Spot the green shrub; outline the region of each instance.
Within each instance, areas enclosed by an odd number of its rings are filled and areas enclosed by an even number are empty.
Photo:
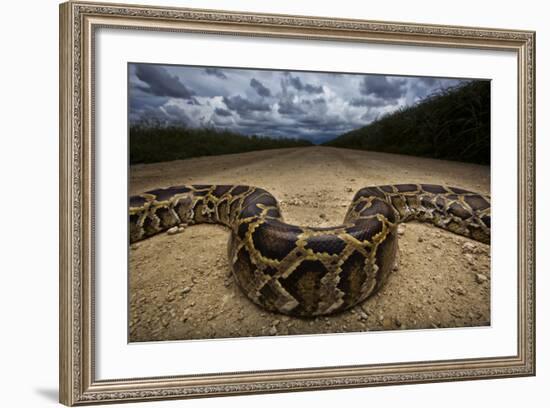
[[[474,81],[455,87],[440,91],[415,105],[387,115],[364,127],[351,131],[324,144],[329,146],[369,150],[485,164],[490,164],[490,81]]]
[[[148,126],[132,125],[129,132],[130,156],[130,164],[159,162],[191,158],[193,157],[219,155],[269,149],[310,146],[311,142],[299,139],[262,137],[254,135],[248,136],[225,130],[220,130],[209,128],[190,128],[170,126],[166,127],[158,126],[154,127]]]

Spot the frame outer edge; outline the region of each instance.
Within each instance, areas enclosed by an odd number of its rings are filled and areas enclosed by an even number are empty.
[[[226,11],[207,10],[69,1],[60,5],[59,99],[60,153],[60,251],[59,349],[60,357],[59,370],[60,402],[68,406],[98,403],[190,398],[309,390],[457,380],[523,376],[535,374],[535,263],[535,201],[535,36],[535,32],[452,27],[337,19],[333,24],[330,19],[305,16],[261,15]],[[520,113],[520,162],[524,169],[519,181],[525,206],[520,238],[526,240],[522,259],[523,273],[520,277],[518,361],[502,359],[502,364],[492,365],[486,359],[481,366],[465,365],[425,371],[367,373],[357,376],[349,373],[340,378],[330,377],[255,379],[234,383],[181,383],[169,384],[171,379],[155,384],[154,378],[147,379],[140,385],[136,379],[95,382],[93,375],[93,350],[89,350],[90,325],[85,313],[90,313],[90,283],[84,274],[90,272],[86,262],[86,251],[90,250],[87,222],[87,175],[87,139],[89,130],[85,124],[88,109],[86,92],[86,16],[95,14],[101,16],[133,18],[165,22],[170,20],[226,26],[267,28],[248,34],[264,36],[290,36],[272,28],[277,26],[305,33],[302,38],[318,38],[325,30],[337,32],[359,30],[367,34],[374,33],[391,36],[387,43],[403,43],[407,37],[416,37],[410,44],[427,45],[431,40],[448,47],[461,46],[492,49],[514,49],[520,58],[518,68]]]
[[[526,375],[531,376],[536,375],[536,363],[535,280],[536,276],[535,265],[535,236],[536,232],[535,223],[535,184],[535,70],[535,32],[530,32],[524,43],[518,51],[518,130],[519,134],[518,143],[518,224],[518,272],[518,316],[519,320],[518,351],[523,360]]]
[[[532,68],[532,79],[531,84],[532,88],[531,92],[532,108],[532,138],[533,148],[531,153],[532,157],[533,174],[532,179],[533,186],[532,191],[533,230],[531,238],[533,247],[532,262],[533,262],[532,279],[533,285],[531,294],[532,300],[531,310],[532,314],[532,319],[531,323],[533,328],[532,341],[533,348],[531,357],[533,366],[532,375],[536,377],[536,368],[537,364],[536,359],[536,349],[537,345],[536,336],[536,53],[537,55],[536,46],[536,32],[532,32],[532,59],[533,63]]]
[[[528,320],[526,324],[530,330],[530,335],[527,340],[530,344],[526,345],[529,349],[528,363],[530,367],[530,376],[536,376],[536,276],[536,31],[531,31],[528,43],[528,59],[526,76],[527,80],[527,90],[525,91],[528,102],[528,119],[525,134],[529,136],[529,151],[527,152],[528,162],[526,166],[526,170],[529,174],[529,199],[527,205],[530,211],[530,218],[527,223],[530,230],[527,242],[528,248],[528,261],[530,270],[526,272],[531,279],[527,279],[528,283],[527,293],[528,297],[526,307],[528,315]]]
[[[72,292],[73,284],[72,273],[73,269],[72,260],[72,250],[74,237],[72,233],[73,215],[72,210],[72,182],[73,178],[72,169],[72,115],[73,109],[72,96],[73,92],[72,69],[72,45],[73,41],[71,27],[72,4],[68,3],[59,4],[59,154],[60,158],[59,175],[59,288],[60,292],[59,303],[59,402],[70,407],[75,403],[74,387],[74,358],[73,337],[74,327],[73,323],[74,307]]]

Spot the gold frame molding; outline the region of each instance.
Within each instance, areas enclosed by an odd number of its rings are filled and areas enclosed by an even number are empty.
[[[291,391],[523,376],[535,375],[535,32],[526,31],[296,16],[242,13],[237,12],[79,2],[68,2],[60,5],[60,306],[60,402],[69,405]],[[231,35],[369,42],[403,45],[419,45],[511,51],[517,53],[518,73],[518,199],[518,347],[516,355],[486,358],[268,371],[168,377],[95,380],[94,325],[93,170],[94,56],[94,32],[101,27],[147,30],[211,33]]]

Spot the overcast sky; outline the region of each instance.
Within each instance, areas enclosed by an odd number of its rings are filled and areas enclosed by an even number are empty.
[[[461,80],[440,78],[306,72],[227,68],[177,66],[145,64],[129,64],[129,119],[132,124],[155,119],[163,123],[176,125],[183,124],[188,127],[210,127],[223,128],[249,135],[253,134],[276,137],[293,137],[304,138],[316,143],[321,143],[348,131],[368,124],[384,114],[415,103],[436,91],[460,84]]]

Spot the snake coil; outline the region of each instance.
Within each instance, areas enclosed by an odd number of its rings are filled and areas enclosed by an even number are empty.
[[[277,199],[265,189],[241,185],[192,185],[153,190],[130,198],[129,221],[130,242],[136,242],[176,226],[206,223],[222,224],[231,230],[228,248],[229,261],[235,280],[249,299],[268,310],[296,316],[308,317],[335,313],[351,307],[367,298],[381,287],[394,267],[397,248],[397,224],[413,220],[426,222],[460,235],[485,243],[490,243],[490,197],[458,188],[425,184],[402,184],[366,187],[356,193],[348,209],[342,225],[326,228],[301,227],[284,223]]]

